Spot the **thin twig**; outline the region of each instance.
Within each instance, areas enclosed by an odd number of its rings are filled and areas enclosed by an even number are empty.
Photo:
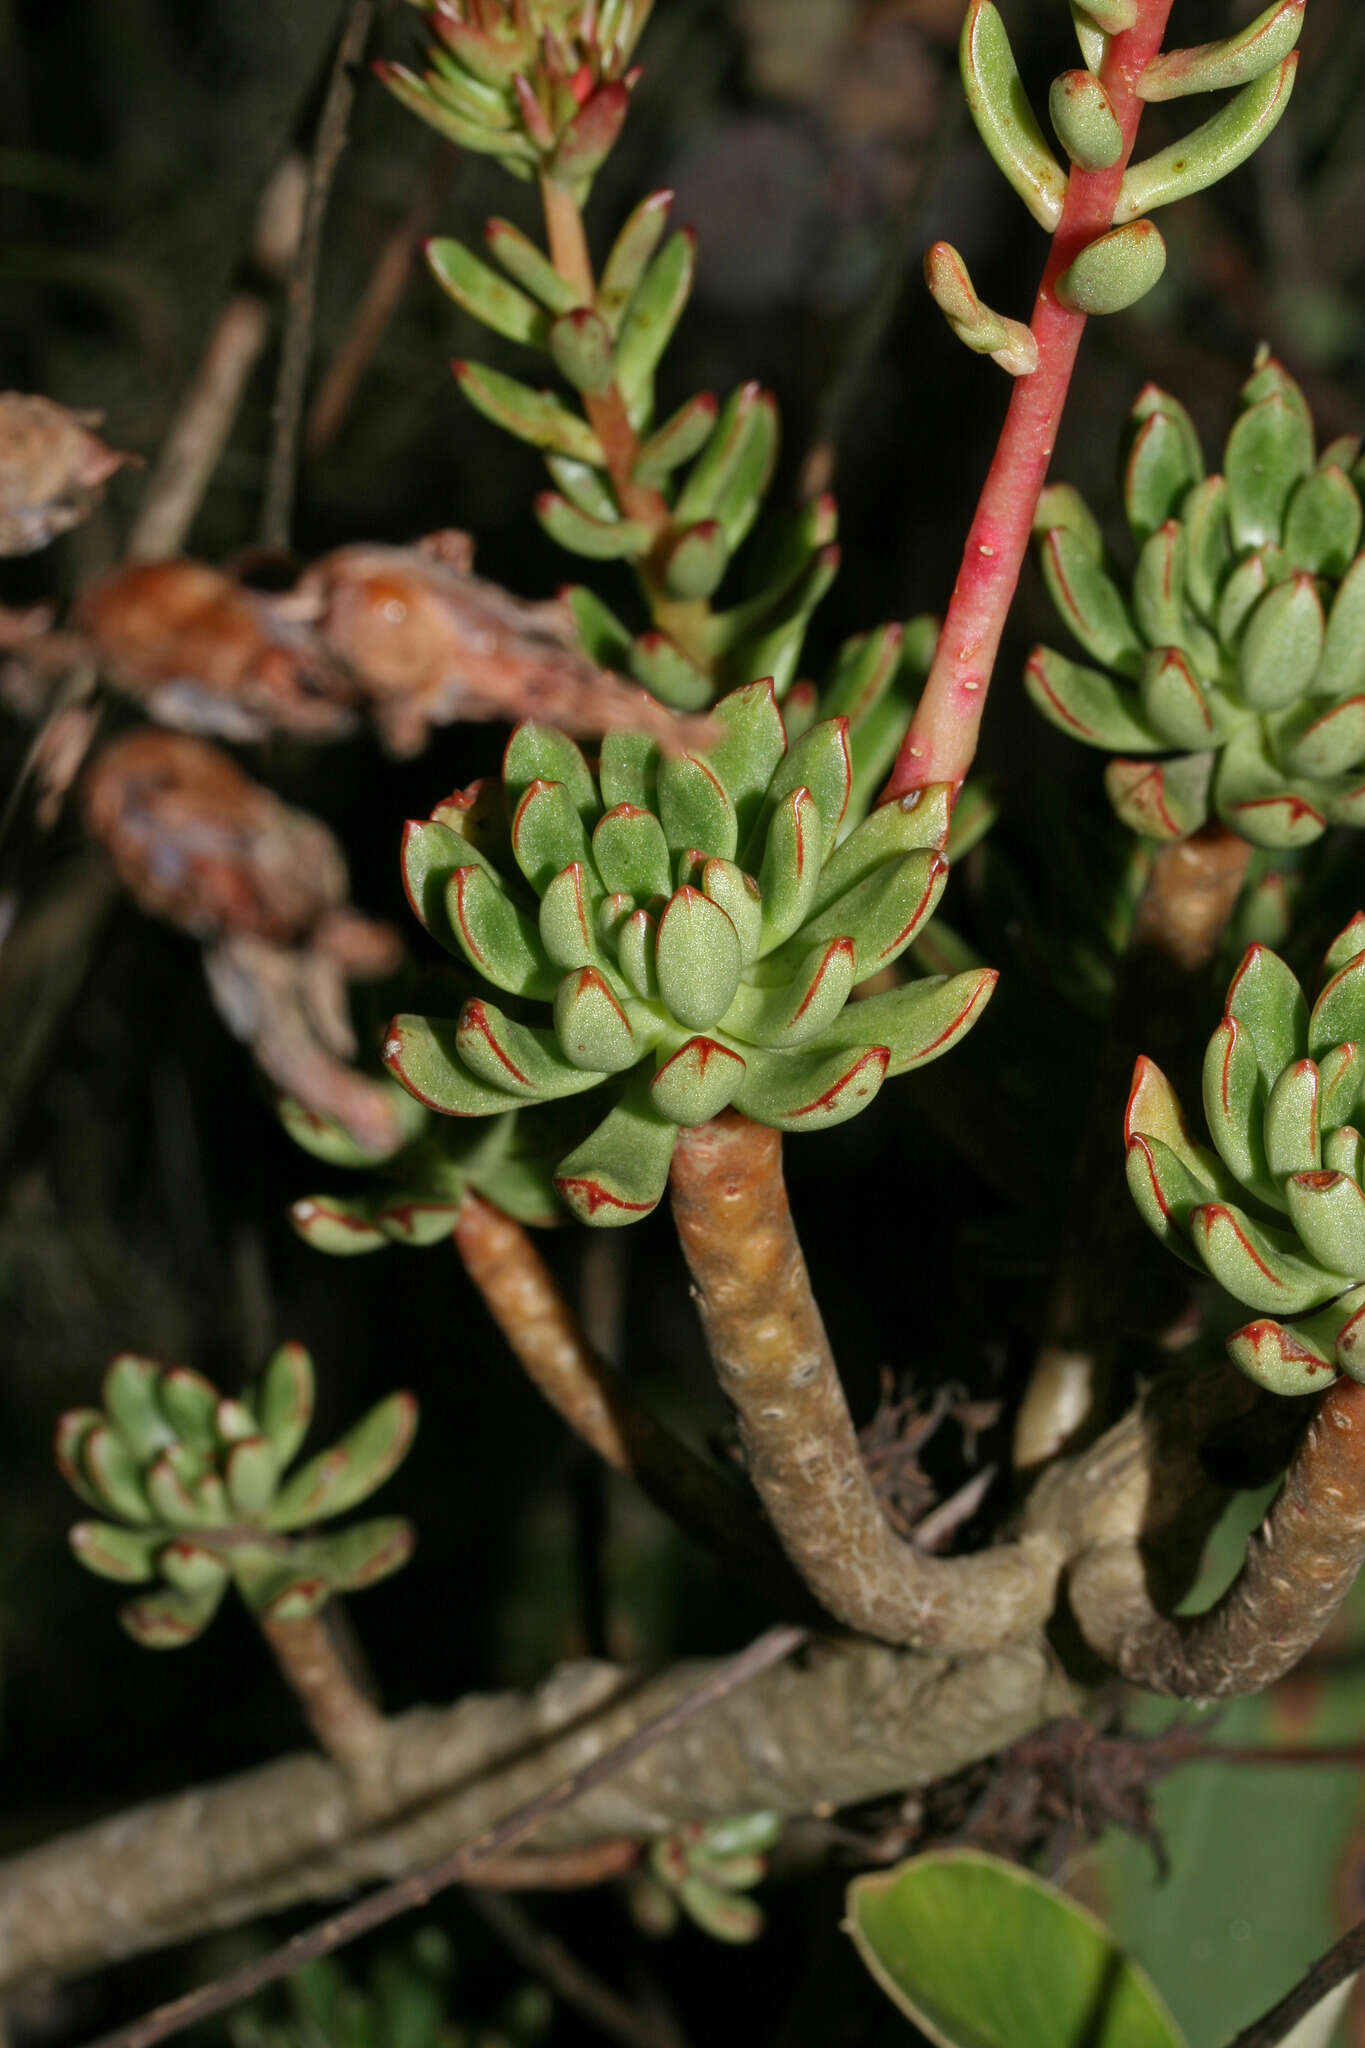
[[[324,224],[331,186],[344,145],[356,88],[352,73],[361,59],[377,14],[378,0],[351,0],[329,79],[314,148],[303,228],[287,292],[289,305],[281,351],[273,414],[274,432],[261,511],[260,538],[264,547],[289,548],[303,407],[312,342],[314,312]]]
[[[473,1889],[469,1895],[469,1903],[522,1965],[539,1977],[562,2000],[582,2014],[602,2034],[625,2044],[627,2048],[662,2048],[657,2029],[581,1963],[560,1939],[542,1928],[514,1901]]]
[[[597,1758],[517,1808],[463,1846],[349,1908],[318,1923],[274,1951],[101,2037],[89,2048],[147,2048],[233,2006],[308,1962],[329,1953],[421,1905],[449,1886],[476,1880],[479,1863],[526,1837],[551,1816],[620,1771],[653,1746],[763,1672],[783,1661],[806,1641],[805,1630],[781,1624],[765,1632],[734,1657],[723,1661],[700,1683]]]
[[[622,1836],[572,1848],[486,1857],[480,1861],[478,1875],[479,1891],[569,1891],[594,1887],[626,1874],[640,1861],[641,1845],[635,1838]]]
[[[1239,2033],[1229,2044],[1229,2048],[1271,2048],[1285,2040],[1297,2024],[1334,1989],[1365,1966],[1365,1920],[1361,1920],[1345,1934],[1314,1963],[1290,1993],[1268,2012]]]
[[[237,291],[220,311],[192,379],[161,446],[127,540],[125,555],[130,560],[164,560],[180,554],[231,432],[248,379],[264,347],[275,312],[270,295],[258,288]],[[287,157],[267,183],[258,207],[252,245],[253,264],[262,279],[281,284],[296,261],[303,216],[302,199],[303,166],[296,156]]]
[[[823,1606],[846,1625],[888,1642],[969,1652],[1020,1640],[1041,1628],[1052,1606],[1065,1545],[1051,1532],[964,1557],[936,1558],[899,1538],[886,1519],[865,1465],[791,1217],[781,1171],[781,1135],[734,1112],[680,1132],[671,1177],[673,1211],[719,1384],[738,1410],[750,1478],[791,1562]]]
[[[451,145],[439,145],[409,209],[386,237],[369,278],[351,314],[340,343],[320,380],[308,413],[303,436],[304,453],[311,459],[320,455],[340,431],[366,371],[398,307],[411,275],[413,252],[430,225],[456,156]]]

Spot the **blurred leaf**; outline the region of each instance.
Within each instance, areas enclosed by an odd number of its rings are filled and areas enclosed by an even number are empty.
[[[940,2048],[1183,2048],[1183,2039],[1144,1975],[1126,1959],[1101,1923],[1030,1872],[981,1852],[957,1850],[919,1856],[892,1871],[859,1878],[850,1887],[848,1929],[866,1965],[887,1994]]]

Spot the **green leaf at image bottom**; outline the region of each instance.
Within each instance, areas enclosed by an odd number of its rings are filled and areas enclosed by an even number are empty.
[[[917,1857],[891,1871],[858,1878],[849,1886],[847,1929],[873,1976],[890,1997],[939,2048],[1185,2048],[1184,2039],[1147,1978],[1122,1954],[1101,1922],[1028,1871],[977,1851],[950,1851]]]

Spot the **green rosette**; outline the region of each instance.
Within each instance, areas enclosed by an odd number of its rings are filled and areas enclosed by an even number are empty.
[[[1228,1339],[1229,1356],[1254,1380],[1280,1394],[1302,1394],[1327,1386],[1340,1371],[1365,1382],[1365,1011],[1365,914],[1358,914],[1328,952],[1322,989],[1311,1006],[1284,960],[1264,945],[1251,945],[1229,987],[1225,1015],[1209,1043],[1204,1060],[1203,1101],[1211,1148],[1194,1141],[1170,1083],[1150,1060],[1139,1059],[1126,1112],[1127,1176],[1136,1205],[1151,1228],[1176,1254],[1209,1273],[1256,1316]]]
[[[844,649],[825,699],[831,714],[794,732],[769,680],[732,690],[714,709],[722,737],[706,753],[667,755],[643,735],[609,734],[592,764],[566,735],[528,723],[513,732],[499,781],[475,784],[405,830],[404,869],[410,903],[429,930],[488,985],[453,1017],[397,1016],[384,1049],[389,1072],[433,1112],[477,1120],[590,1096],[607,1107],[554,1168],[557,1193],[582,1221],[620,1226],[650,1212],[663,1195],[678,1127],[702,1123],[730,1105],[781,1130],[820,1130],[864,1109],[886,1080],[943,1054],[978,1018],[997,978],[988,968],[903,982],[851,1001],[922,935],[946,883],[950,792],[940,786],[871,811],[871,795],[909,715],[906,645],[918,660],[926,634],[888,627]]]
[[[322,1534],[314,1526],[347,1512],[375,1492],[404,1459],[416,1433],[417,1403],[407,1392],[389,1395],[332,1447],[294,1465],[314,1410],[315,1378],[311,1358],[299,1344],[285,1344],[273,1355],[256,1384],[239,1397],[226,1397],[201,1374],[126,1353],[115,1359],[104,1376],[101,1407],[69,1411],[58,1422],[55,1446],[57,1466],[73,1490],[104,1519],[80,1521],[70,1532],[71,1550],[88,1570],[121,1583],[147,1586],[119,1614],[126,1632],[147,1648],[175,1648],[195,1640],[207,1626],[231,1585],[262,1620],[304,1620],[335,1594],[373,1585],[405,1564],[413,1549],[413,1530],[404,1519],[388,1516]]]
[[[1158,841],[1185,838],[1214,816],[1253,845],[1278,850],[1306,846],[1332,825],[1365,823],[1365,553],[1361,552],[1364,471],[1358,439],[1339,440],[1319,451],[1304,395],[1278,362],[1263,352],[1241,395],[1241,409],[1224,448],[1222,474],[1207,474],[1196,431],[1180,402],[1154,386],[1144,388],[1129,417],[1122,492],[1136,558],[1126,579],[1107,556],[1097,523],[1076,494],[1064,485],[1043,492],[1035,525],[1038,556],[1049,592],[1085,660],[1045,647],[1035,649],[1026,668],[1026,687],[1039,710],[1064,733],[1112,755],[1104,780],[1114,809],[1133,830]]]

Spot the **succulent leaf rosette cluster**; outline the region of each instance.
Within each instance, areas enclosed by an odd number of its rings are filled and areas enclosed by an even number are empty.
[[[103,1380],[103,1407],[69,1411],[59,1420],[55,1445],[58,1468],[80,1498],[113,1520],[83,1521],[69,1532],[74,1555],[93,1573],[124,1583],[161,1583],[121,1609],[120,1621],[132,1638],[150,1648],[173,1648],[194,1640],[211,1621],[230,1583],[263,1621],[297,1621],[317,1612],[332,1594],[362,1589],[397,1571],[412,1553],[413,1531],[402,1518],[380,1518],[327,1535],[294,1533],[348,1511],[375,1492],[401,1463],[414,1437],[418,1408],[410,1393],[394,1393],[376,1406],[337,1443],[288,1473],[313,1417],[315,1382],[310,1355],[295,1343],[277,1350],[255,1387],[229,1399],[199,1373],[124,1353],[112,1362]]]
[[[496,157],[512,174],[526,179],[540,172],[581,196],[613,145],[624,122],[635,77],[630,58],[652,10],[652,0],[428,0],[418,0],[433,31],[422,76],[396,64],[378,64],[379,75],[405,106],[461,148]]]
[[[355,1256],[395,1244],[421,1249],[443,1242],[452,1233],[466,1194],[473,1192],[523,1224],[547,1227],[564,1219],[552,1180],[553,1134],[511,1112],[468,1128],[435,1116],[407,1091],[393,1087],[401,1106],[402,1143],[388,1158],[378,1161],[360,1148],[337,1121],[323,1117],[290,1097],[277,1105],[286,1130],[303,1149],[328,1166],[366,1173],[367,1183],[359,1194],[314,1193],[293,1201],[289,1214],[294,1228],[314,1249],[336,1256]]]
[[[1126,1114],[1127,1176],[1138,1209],[1159,1238],[1188,1262],[1204,1268],[1257,1316],[1228,1339],[1229,1355],[1250,1377],[1279,1394],[1299,1394],[1323,1387],[1341,1370],[1365,1383],[1365,943],[1365,913],[1360,913],[1328,949],[1322,990],[1311,1008],[1295,976],[1277,953],[1256,944],[1249,949],[1229,988],[1225,1016],[1209,1043],[1203,1068],[1203,1102],[1214,1151],[1193,1142],[1172,1087],[1153,1062],[1139,1059]]]
[[[409,900],[429,930],[500,995],[469,1000],[456,1018],[397,1017],[384,1054],[391,1072],[428,1107],[456,1117],[489,1117],[602,1089],[615,1099],[584,1141],[558,1161],[554,1185],[573,1213],[592,1224],[625,1224],[653,1210],[664,1192],[678,1126],[700,1124],[732,1104],[757,1121],[786,1130],[820,1130],[865,1108],[886,1079],[944,1053],[977,1018],[997,979],[987,968],[911,982],[850,1002],[855,989],[895,961],[925,928],[946,883],[949,790],[937,786],[867,813],[876,762],[903,724],[903,708],[856,767],[850,727],[875,733],[891,670],[883,656],[895,629],[858,642],[829,701],[851,705],[791,735],[769,680],[732,691],[714,707],[722,738],[704,753],[666,755],[644,735],[609,734],[595,769],[567,736],[528,722],[511,735],[500,780],[477,783],[405,831],[404,864]]]
[[[1360,552],[1365,469],[1356,437],[1336,440],[1318,453],[1307,401],[1280,364],[1264,355],[1242,392],[1242,408],[1225,445],[1222,474],[1206,475],[1195,429],[1183,406],[1153,385],[1142,391],[1132,411],[1122,487],[1138,560],[1126,590],[1107,561],[1098,525],[1076,493],[1063,486],[1044,492],[1035,526],[1043,572],[1057,609],[1096,668],[1041,646],[1031,656],[1025,678],[1033,702],[1062,732],[1116,755],[1104,777],[1114,809],[1132,829],[1157,840],[1179,840],[1214,815],[1255,845],[1278,849],[1308,845],[1331,824],[1365,824],[1365,553]]]
[[[632,1914],[644,1931],[659,1937],[673,1933],[684,1915],[713,1938],[737,1946],[757,1940],[765,1928],[762,1906],[748,1894],[767,1876],[768,1853],[782,1836],[781,1818],[772,1812],[760,1811],[710,1823],[694,1822],[651,1843],[645,1867],[635,1873],[629,1895]]]

